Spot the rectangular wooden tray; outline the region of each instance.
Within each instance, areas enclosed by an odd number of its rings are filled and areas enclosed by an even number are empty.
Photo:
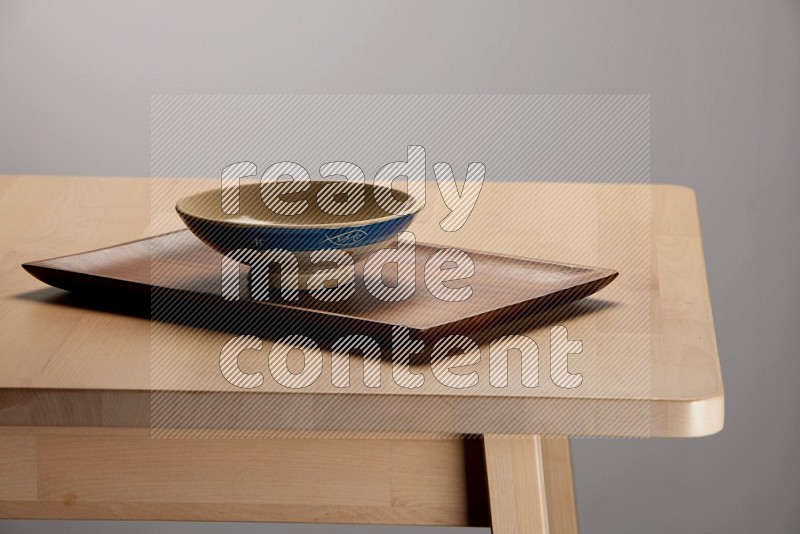
[[[473,290],[472,296],[464,302],[449,302],[436,299],[426,288],[423,277],[425,263],[429,256],[444,247],[421,243],[416,244],[417,287],[412,297],[401,302],[382,302],[368,293],[361,278],[363,260],[356,263],[356,286],[354,295],[342,302],[322,303],[304,291],[298,301],[282,302],[278,299],[263,301],[252,300],[246,293],[239,301],[226,301],[221,296],[221,256],[202,243],[187,230],[183,230],[98,250],[23,264],[29,273],[47,284],[67,290],[129,300],[150,299],[153,318],[188,322],[197,326],[220,327],[220,320],[229,326],[237,321],[242,330],[251,330],[255,320],[267,331],[291,329],[304,325],[322,325],[369,334],[386,333],[394,325],[406,326],[412,333],[424,335],[460,328],[467,331],[483,328],[500,320],[541,311],[586,297],[608,285],[619,274],[612,270],[466,250],[475,263],[475,275],[458,285],[469,283]]]

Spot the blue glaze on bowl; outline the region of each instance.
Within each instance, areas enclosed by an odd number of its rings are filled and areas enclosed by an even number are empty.
[[[390,240],[409,226],[415,214],[406,214],[393,219],[356,225],[349,223],[337,228],[318,228],[259,226],[245,226],[199,218],[179,212],[180,216],[193,234],[210,246],[223,253],[227,253],[239,249],[263,250],[281,249],[293,252],[333,249],[352,249],[370,246]]]

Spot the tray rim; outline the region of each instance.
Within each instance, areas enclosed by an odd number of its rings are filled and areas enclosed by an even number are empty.
[[[377,325],[385,327],[404,326],[412,333],[425,334],[440,330],[485,316],[492,315],[503,316],[522,310],[527,306],[534,306],[543,300],[552,299],[569,290],[577,291],[581,295],[562,304],[546,306],[534,312],[581,300],[603,289],[617,278],[619,272],[613,269],[485,251],[459,248],[463,252],[503,259],[554,266],[570,269],[585,269],[588,276],[578,283],[535,298],[511,302],[498,307],[462,316],[457,319],[442,321],[420,327],[419,326],[399,325],[393,321],[348,315],[334,311],[310,308],[287,303],[272,301],[257,301],[259,305],[321,315],[348,321]],[[201,293],[183,289],[158,286],[120,277],[113,277],[66,269],[49,264],[58,260],[102,252],[180,233],[192,234],[187,228],[124,242],[114,245],[66,255],[23,263],[22,268],[39,280],[48,285],[69,291],[75,291],[55,284],[48,273],[63,273],[86,282],[99,279],[105,282],[105,286],[128,292],[151,293],[155,290],[167,290],[193,299],[221,301],[221,297],[210,293]],[[420,242],[416,245],[444,249],[457,247],[424,242]]]

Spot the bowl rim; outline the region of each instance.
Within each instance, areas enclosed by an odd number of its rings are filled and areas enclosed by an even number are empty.
[[[348,222],[316,223],[279,223],[251,218],[226,219],[203,216],[186,209],[185,203],[197,197],[214,193],[219,193],[221,189],[208,189],[182,198],[177,201],[175,208],[181,217],[189,217],[200,221],[240,228],[254,228],[295,229],[299,230],[306,229],[339,229],[363,227],[399,219],[410,216],[414,216],[418,211],[408,211],[398,214],[389,214],[379,217]],[[344,182],[328,180],[314,180],[315,183],[330,184],[339,184]],[[421,201],[412,194],[404,192],[413,202],[412,206],[417,204]],[[260,187],[260,184],[242,184],[239,189],[246,188]],[[384,186],[372,184],[365,184],[374,188],[389,189]],[[234,215],[231,217],[240,217],[240,215]]]

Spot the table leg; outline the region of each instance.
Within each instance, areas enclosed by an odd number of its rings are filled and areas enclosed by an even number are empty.
[[[484,448],[491,515],[492,532],[496,534],[549,534],[576,533],[578,528],[573,486],[569,442],[567,438],[554,438],[484,435]]]

